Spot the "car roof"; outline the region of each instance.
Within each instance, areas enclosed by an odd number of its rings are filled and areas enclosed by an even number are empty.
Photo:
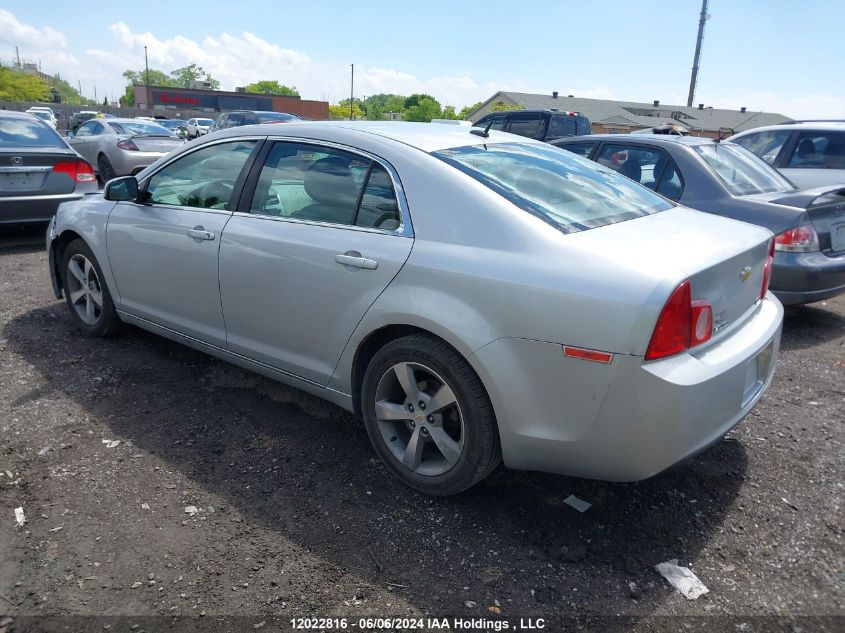
[[[41,121],[41,119],[28,112],[24,112],[4,110],[0,110],[0,115],[4,118],[11,119],[36,120]]]
[[[273,124],[251,125],[225,129],[214,133],[215,138],[234,137],[258,134],[288,136],[300,136],[307,139],[313,133],[316,140],[324,137],[327,130],[334,129],[362,137],[375,136],[385,138],[428,152],[463,146],[495,143],[516,142],[526,144],[546,144],[528,138],[490,130],[488,139],[469,132],[475,128],[427,123],[392,121],[295,121],[283,125]]]
[[[781,124],[757,127],[750,130],[746,130],[735,135],[736,136],[745,135],[762,131],[777,130],[801,130],[824,131],[845,131],[845,121],[837,120],[823,121],[825,120],[809,121],[797,121]]]
[[[483,116],[486,117],[491,115],[502,114],[540,113],[554,113],[572,116],[576,116],[578,115],[587,117],[583,113],[575,111],[571,111],[547,108],[546,109],[540,108],[536,108],[532,109],[503,110],[494,112],[489,112]]]
[[[657,134],[592,134],[588,135],[569,137],[559,140],[555,138],[554,145],[560,144],[577,143],[587,141],[593,141],[597,142],[604,141],[623,141],[631,143],[648,143],[658,145],[668,145],[672,144],[677,145],[693,146],[700,145],[713,145],[716,141],[707,137],[688,136]]]

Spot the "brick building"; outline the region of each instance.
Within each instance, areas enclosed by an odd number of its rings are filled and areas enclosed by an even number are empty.
[[[135,100],[134,107],[142,109],[152,109],[155,116],[171,110],[166,116],[174,116],[178,111],[182,118],[201,116],[213,118],[222,111],[243,110],[255,110],[285,112],[298,115],[306,119],[315,120],[328,120],[328,103],[323,101],[305,100],[298,96],[286,96],[198,89],[191,89],[135,85]]]

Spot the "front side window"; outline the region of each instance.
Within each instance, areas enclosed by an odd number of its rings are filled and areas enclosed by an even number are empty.
[[[75,135],[75,136],[80,137],[91,136],[94,130],[94,126],[99,124],[93,121],[89,121],[79,127]]]
[[[738,196],[762,193],[785,191],[794,189],[793,185],[778,172],[755,155],[739,146],[727,143],[715,143],[711,145],[700,145],[693,147],[711,170],[725,185],[731,193]]]
[[[792,132],[789,130],[769,130],[750,134],[734,140],[733,141],[755,154],[769,164],[773,165],[782,147]]]
[[[0,147],[65,147],[64,142],[54,130],[39,120],[29,120],[14,118],[2,118],[0,122]]]
[[[367,158],[341,150],[313,145],[280,142],[275,145],[269,154],[259,176],[250,211],[258,214],[387,230],[394,230],[400,226],[400,214],[391,178],[383,166]]]
[[[508,132],[529,138],[536,139],[541,137],[544,124],[544,118],[539,114],[534,115],[511,115],[509,118],[509,125]]]
[[[791,168],[845,169],[845,132],[818,132],[802,132],[785,167]]]
[[[672,204],[648,190],[608,169],[576,157],[551,145],[539,144],[504,143],[461,147],[437,152],[434,155],[495,191],[523,210],[533,214],[565,232],[575,232],[647,215],[672,208]]]
[[[251,140],[216,144],[208,146],[181,157],[158,171],[148,180],[144,201],[155,204],[222,210],[227,208],[237,179],[244,165],[255,147],[256,141]]]

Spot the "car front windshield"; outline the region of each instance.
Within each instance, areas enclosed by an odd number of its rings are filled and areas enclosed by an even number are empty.
[[[462,147],[435,152],[434,155],[492,189],[522,209],[567,232],[584,230],[647,215],[672,208],[673,204],[649,190],[612,170],[553,146],[542,144],[503,143]]]
[[[203,126],[209,126],[213,124],[213,120],[209,119],[197,119],[197,124]]]
[[[160,125],[155,123],[140,121],[122,122],[110,122],[109,125],[119,134],[125,134],[135,136],[172,136],[171,131]]]
[[[715,143],[711,145],[701,145],[694,148],[708,166],[719,178],[733,195],[739,196],[793,190],[795,186],[764,161],[749,151],[737,145],[728,143]]]

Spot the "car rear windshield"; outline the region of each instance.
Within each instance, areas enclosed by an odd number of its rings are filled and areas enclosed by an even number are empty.
[[[118,134],[122,134],[146,136],[172,136],[171,131],[164,127],[156,123],[149,123],[141,121],[124,122],[110,122],[109,124]]]
[[[731,193],[738,196],[792,190],[795,186],[764,161],[749,151],[739,146],[727,143],[714,144],[710,145],[699,145],[694,148],[708,166],[722,181]]]
[[[299,117],[291,114],[286,113],[264,112],[257,112],[256,114],[260,122],[283,121],[290,121],[299,120]]]
[[[0,148],[25,147],[66,147],[60,136],[39,119],[28,120],[16,118],[0,118]]]
[[[434,155],[492,189],[522,209],[567,232],[573,232],[602,226],[662,211],[674,207],[671,203],[649,190],[612,170],[553,146],[542,144],[505,143],[461,147],[435,152]]]

